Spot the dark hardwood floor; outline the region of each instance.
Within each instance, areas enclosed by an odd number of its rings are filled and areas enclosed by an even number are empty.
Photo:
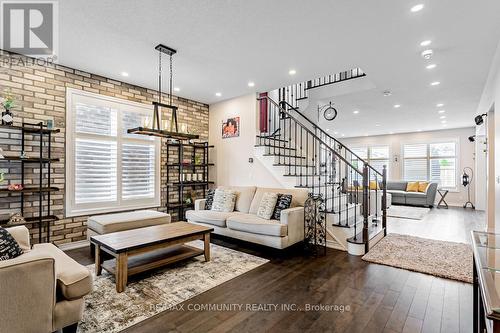
[[[213,239],[214,243],[270,259],[270,262],[184,302],[181,309],[166,311],[127,329],[123,332],[345,332],[472,332],[472,285],[414,272],[365,262],[359,257],[351,256],[344,252],[329,249],[326,256],[310,257],[303,255],[298,248],[283,252],[225,239]],[[461,241],[467,241],[468,230],[481,228],[485,214],[460,209],[438,210],[434,208],[423,221],[389,219],[389,232],[408,233],[431,238]],[[86,248],[66,252],[83,264],[93,263]],[[216,305],[228,307],[233,304],[243,306],[242,310],[202,309],[196,310],[201,306]],[[338,306],[330,309],[307,308],[314,305]],[[270,311],[268,304],[277,305],[278,309]],[[269,308],[254,309],[246,308],[258,305]],[[449,233],[460,236],[447,237]]]

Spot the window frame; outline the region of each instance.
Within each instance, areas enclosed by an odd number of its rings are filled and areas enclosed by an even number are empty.
[[[364,159],[370,166],[372,161],[387,161],[386,165],[387,177],[389,180],[391,157],[391,145],[389,144],[377,144],[375,145],[359,145],[352,148],[350,149],[354,152],[358,149],[365,149],[366,151],[366,156],[368,157],[364,158]],[[372,158],[372,148],[382,147],[387,148],[388,154],[387,158]],[[362,165],[360,169],[362,172]],[[352,160],[357,160],[357,158],[356,158]],[[382,171],[379,172],[382,173]]]
[[[154,198],[126,199],[122,199],[122,145],[125,143],[138,143],[143,144],[149,141],[133,138],[128,138],[123,136],[122,122],[121,117],[123,111],[132,112],[137,112],[143,114],[151,115],[153,107],[147,104],[140,103],[71,88],[67,88],[66,95],[66,132],[65,149],[66,153],[65,160],[65,217],[71,217],[95,214],[157,207],[161,206],[161,139],[155,138],[149,142],[155,146],[155,177]],[[76,138],[94,138],[94,135],[84,133],[76,135],[76,116],[74,104],[78,97],[96,99],[100,102],[107,102],[120,105],[120,109],[117,110],[117,132],[116,136],[117,152],[117,200],[112,202],[76,204],[75,199],[75,154]],[[110,137],[103,136],[101,140],[112,141],[116,141]]]
[[[431,161],[438,159],[455,159],[455,187],[443,187],[439,185],[438,186],[439,189],[443,189],[452,192],[459,192],[460,174],[460,142],[459,138],[446,138],[438,139],[427,141],[418,141],[402,142],[401,145],[401,179],[406,181],[405,172],[405,160],[408,159],[426,159],[426,181],[431,182]],[[430,147],[433,144],[439,144],[442,143],[455,143],[455,156],[431,156]],[[419,144],[426,145],[426,157],[419,157],[405,158],[404,149],[406,145],[414,145]]]

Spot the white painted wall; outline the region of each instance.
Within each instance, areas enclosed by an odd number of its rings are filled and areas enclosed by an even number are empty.
[[[216,185],[233,186],[251,186],[274,187],[282,187],[279,182],[254,155],[255,152],[254,147],[258,133],[258,106],[256,93],[239,97],[214,104],[209,105],[209,144],[216,146],[211,151],[210,161],[216,164],[211,178],[216,182]],[[236,138],[232,138],[222,139],[222,123],[226,118],[240,116],[240,136]],[[249,163],[249,158],[254,158],[254,163]]]
[[[500,209],[495,207],[500,207],[500,118],[495,106],[500,104],[500,44],[499,42],[496,52],[490,71],[476,114],[480,114],[489,113],[490,127],[488,130],[488,149],[489,153],[488,160],[489,160],[487,173],[488,195],[488,201],[487,205],[488,215],[488,229],[492,231],[499,232],[500,228]]]
[[[402,153],[402,145],[408,143],[423,143],[435,141],[454,140],[458,140],[458,159],[457,178],[458,190],[455,192],[450,191],[446,198],[447,204],[455,206],[462,206],[467,200],[467,192],[461,184],[461,177],[464,166],[475,168],[474,153],[475,155],[475,144],[468,142],[468,137],[475,134],[475,129],[471,127],[469,128],[453,129],[436,131],[420,132],[389,135],[385,135],[368,137],[347,138],[341,140],[346,146],[352,148],[358,146],[388,145],[390,148],[391,161],[388,166],[389,180],[401,180],[403,172]],[[474,204],[474,185],[471,189],[471,200]],[[394,162],[395,155],[399,161]],[[437,202],[440,197],[438,193],[436,200]]]

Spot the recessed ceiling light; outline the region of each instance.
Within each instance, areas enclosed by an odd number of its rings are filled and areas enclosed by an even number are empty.
[[[417,12],[421,11],[424,7],[424,5],[422,4],[418,4],[412,7],[411,8],[411,12]]]
[[[445,105],[443,103],[440,103],[436,104],[436,107],[442,107]]]
[[[366,133],[363,135],[366,137],[369,135]]]
[[[442,127],[447,127],[447,124],[443,124]]]
[[[440,110],[437,112],[441,114],[447,112],[444,110]]]
[[[249,82],[248,83],[248,87],[254,87],[255,85],[255,83],[251,81]]]
[[[330,129],[327,128],[326,131],[328,132]]]
[[[442,120],[441,122],[442,124],[446,124],[448,122],[446,120]]]
[[[433,69],[438,65],[434,64],[430,64],[425,67],[428,69]]]
[[[380,127],[380,124],[377,124],[374,126],[379,127]]]
[[[439,119],[446,119],[446,116],[444,115],[439,117],[441,118]]]
[[[396,104],[395,103],[394,108],[399,108],[402,106],[400,104]]]
[[[440,85],[440,82],[438,81],[434,81],[436,82],[433,82],[429,85],[434,86]]]
[[[355,110],[354,109],[353,114],[359,114],[359,110]]]
[[[431,59],[433,55],[433,50],[429,49],[425,50],[421,53],[421,55],[422,57],[427,60]]]
[[[346,136],[344,135],[346,134],[341,134],[342,137]]]
[[[395,133],[393,132],[389,132],[390,135],[393,135]]]
[[[339,133],[336,131],[333,133],[336,135]]]
[[[288,73],[290,74],[288,75],[295,75],[296,74],[296,70],[294,69],[290,69]]]
[[[128,77],[129,75],[129,73],[127,72],[121,72],[121,75],[125,77]]]
[[[216,92],[215,95],[215,96],[220,97],[221,97],[222,94],[220,92]]]
[[[420,45],[421,46],[427,46],[431,44],[431,40],[425,40],[421,42]]]
[[[423,129],[418,129],[417,132],[421,132],[422,130]]]
[[[180,88],[178,87],[174,87],[174,91],[179,92],[180,90]]]

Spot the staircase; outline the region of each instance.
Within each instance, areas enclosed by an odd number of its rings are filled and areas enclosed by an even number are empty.
[[[267,160],[271,168],[282,174],[283,183],[286,187],[307,188],[311,194],[322,195],[326,217],[328,238],[327,245],[347,251],[352,254],[361,255],[365,253],[379,240],[386,235],[386,168],[379,172],[336,139],[329,135],[301,113],[297,107],[283,99],[279,104],[265,94],[261,94],[258,99],[260,104],[260,133],[257,137],[256,147],[262,158]]]

